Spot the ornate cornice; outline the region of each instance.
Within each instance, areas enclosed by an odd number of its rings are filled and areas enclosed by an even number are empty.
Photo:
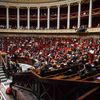
[[[82,1],[83,0],[62,0],[64,1],[59,1],[46,3],[29,3],[23,2],[25,3],[14,2],[10,2],[0,1],[0,5],[3,6],[9,6],[22,7],[42,7],[55,6],[68,4]]]

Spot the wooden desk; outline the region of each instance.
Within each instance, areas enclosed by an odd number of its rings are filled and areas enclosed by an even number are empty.
[[[60,75],[58,76],[53,77],[50,79],[60,79],[67,78],[69,76]]]
[[[70,80],[79,80],[80,78],[80,76],[77,76],[70,78]]]

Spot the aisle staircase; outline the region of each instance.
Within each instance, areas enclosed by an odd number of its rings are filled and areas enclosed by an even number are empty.
[[[7,80],[7,78],[4,72],[3,67],[4,66],[0,66],[0,81],[2,82],[6,82]]]
[[[0,100],[38,100],[35,95],[31,92],[22,88],[18,88],[17,86],[17,89],[13,90],[15,89],[12,89],[12,93],[14,90],[16,93],[12,95],[8,95],[6,94],[6,90],[9,86],[12,81],[12,80],[7,78],[6,73],[5,69],[6,71],[6,66],[7,66],[4,59],[2,58],[4,57],[1,57],[0,66]]]

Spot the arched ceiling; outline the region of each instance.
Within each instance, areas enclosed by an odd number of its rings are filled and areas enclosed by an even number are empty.
[[[76,0],[0,0],[0,1],[13,2],[22,2],[20,3],[24,2],[25,4],[25,2],[32,3],[30,2],[37,3],[42,3],[49,2],[53,2],[66,1],[73,1],[74,2]],[[80,0],[83,1],[84,1],[84,0]],[[87,1],[89,0],[86,0]]]
[[[50,2],[61,1],[65,1],[63,0],[0,0],[1,1],[14,2],[30,2],[37,3],[41,3],[44,2],[42,3],[46,2]]]
[[[36,3],[40,3],[51,2],[55,2],[59,1],[57,2],[62,1],[71,1],[69,0],[0,0],[0,1],[13,2],[22,2],[20,3],[24,2],[25,4],[25,2],[32,3],[30,2]],[[88,0],[80,0],[84,2],[84,3],[90,1]],[[95,1],[99,1],[97,0],[92,0]],[[74,0],[70,0],[73,1],[74,3]]]

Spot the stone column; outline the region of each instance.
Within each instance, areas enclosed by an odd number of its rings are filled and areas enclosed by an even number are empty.
[[[78,5],[78,20],[77,27],[79,28],[80,27],[81,19],[81,2],[79,2]]]
[[[61,28],[60,27],[60,6],[57,6],[57,29]]]
[[[88,27],[91,28],[92,26],[92,0],[90,0],[89,11],[89,21],[88,19],[89,23],[88,21]]]
[[[48,7],[47,10],[47,29],[50,29],[50,7]]]
[[[19,15],[20,17],[19,8],[18,6],[17,9],[17,29],[21,28],[20,27],[20,20]]]
[[[40,7],[38,7],[37,12],[37,29],[40,29]]]
[[[27,10],[27,28],[30,29],[30,7],[28,7]]]
[[[70,4],[68,4],[68,8],[67,19],[67,29],[71,28],[70,27]]]
[[[9,29],[9,7],[7,7],[6,10],[6,28]]]

